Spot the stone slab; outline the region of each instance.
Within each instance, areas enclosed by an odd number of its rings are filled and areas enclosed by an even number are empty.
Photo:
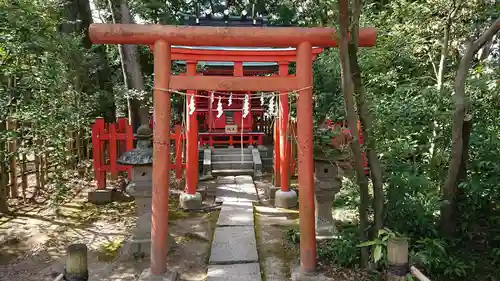
[[[216,179],[218,180],[216,180],[218,184],[228,184],[235,183],[235,179],[234,176],[223,176],[218,178]]]
[[[219,216],[217,223],[217,226],[254,226],[253,208],[253,204],[250,202],[234,202],[226,201],[223,205],[221,210]]]
[[[254,227],[250,226],[237,226],[233,227],[219,227],[215,229],[211,250],[209,264],[230,264],[243,263],[258,262],[258,256],[256,246],[256,242],[254,230]]]
[[[238,201],[242,202],[245,201],[257,201],[258,199],[256,193],[255,186],[251,182],[246,184],[222,184],[217,187],[216,193],[216,197],[224,202],[229,201],[235,202]]]
[[[98,205],[107,204],[111,202],[112,202],[112,190],[110,189],[104,189],[100,190],[97,190],[88,192],[88,202]]]
[[[163,275],[158,276],[151,273],[149,269],[145,269],[139,277],[138,281],[178,281],[180,280],[180,276],[178,272],[174,271],[169,271]]]
[[[208,277],[207,281],[261,281],[260,267],[259,263],[247,263],[245,264],[221,265],[210,265],[208,268]]]
[[[327,277],[322,274],[318,273],[303,273],[301,270],[300,266],[296,265],[291,267],[291,280],[294,281],[334,281],[334,279]]]

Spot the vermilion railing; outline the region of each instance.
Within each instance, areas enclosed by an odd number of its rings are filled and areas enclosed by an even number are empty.
[[[108,172],[111,180],[116,180],[120,172],[127,172],[129,179],[131,174],[131,166],[118,164],[117,161],[121,154],[134,148],[134,138],[132,127],[128,122],[128,118],[119,118],[116,123],[105,123],[104,118],[97,118],[95,122],[92,126],[92,137],[93,157],[94,175],[98,189],[105,189]],[[171,166],[171,170],[175,170],[176,178],[182,178],[183,169],[186,168],[182,158],[183,152],[183,142],[185,138],[180,125],[176,125],[173,133],[170,134],[170,139],[175,143],[174,148],[170,153],[175,155],[174,161]]]

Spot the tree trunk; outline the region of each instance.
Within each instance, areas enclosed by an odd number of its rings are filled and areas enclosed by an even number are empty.
[[[113,87],[113,83],[111,79],[111,71],[106,53],[106,45],[101,45],[96,47],[95,51],[99,59],[100,68],[97,73],[99,84],[99,88],[105,91],[108,95],[100,104],[101,108],[101,112],[106,122],[116,122],[116,107],[114,91]]]
[[[372,237],[375,237],[384,224],[384,205],[385,199],[383,187],[382,170],[381,165],[376,152],[376,141],[373,132],[373,119],[370,110],[370,106],[369,102],[366,98],[362,81],[361,71],[358,60],[358,49],[359,21],[361,6],[360,0],[353,0],[353,13],[351,27],[351,40],[349,43],[349,55],[352,78],[356,95],[356,101],[358,109],[358,113],[362,127],[363,136],[364,136],[373,189],[374,198],[373,202],[374,216],[374,224],[372,233]]]
[[[458,179],[460,172],[460,168],[462,161],[463,139],[463,124],[465,120],[467,109],[465,94],[465,83],[474,56],[484,44],[491,40],[500,28],[500,18],[498,18],[476,41],[470,44],[460,62],[459,68],[456,75],[455,82],[455,93],[453,97],[455,102],[455,111],[453,119],[452,132],[452,142],[450,166],[448,170],[448,174],[442,189],[442,195],[443,203],[441,207],[441,219],[440,224],[441,232],[446,236],[450,236],[456,231],[456,194]]]
[[[0,137],[0,212],[5,214],[9,212],[9,208],[7,199],[8,191],[8,177],[5,151],[7,151],[6,146],[4,139]],[[6,132],[6,122],[3,117],[0,120],[0,136]]]
[[[339,31],[339,45],[341,68],[342,91],[343,92],[348,125],[352,132],[352,136],[351,149],[353,153],[357,182],[360,188],[360,201],[359,212],[360,216],[359,235],[360,241],[362,242],[367,240],[366,232],[369,226],[368,221],[369,196],[367,179],[364,173],[363,161],[360,146],[356,132],[357,124],[357,118],[354,106],[354,86],[350,68],[348,44],[349,12],[349,5],[348,0],[339,0],[339,22],[340,26]],[[369,256],[367,247],[361,247],[361,267],[367,267]]]
[[[443,32],[443,40],[442,44],[441,49],[440,61],[436,79],[437,79],[437,89],[439,94],[441,95],[443,90],[444,77],[445,71],[445,65],[450,43],[450,35],[454,17],[461,7],[463,0],[458,0],[458,3],[453,2],[453,6],[446,20]],[[437,153],[436,148],[436,142],[439,132],[438,124],[436,120],[434,120],[431,125],[433,130],[432,138],[430,142],[430,150],[429,148],[430,162],[432,165],[436,164],[435,157]]]
[[[119,48],[122,65],[122,69],[124,76],[124,81],[127,88],[143,92],[145,90],[141,66],[139,59],[138,50],[136,45],[121,45]],[[129,98],[128,102],[129,108],[129,115],[130,123],[133,125],[134,133],[141,124],[148,124],[148,117],[149,113],[145,104],[142,104],[140,100],[133,98]],[[109,4],[112,11],[114,23],[134,24],[134,22],[131,16],[129,8],[125,0],[109,0]]]

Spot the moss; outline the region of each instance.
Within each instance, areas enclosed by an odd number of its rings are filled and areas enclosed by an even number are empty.
[[[253,211],[254,227],[255,236],[257,244],[257,252],[259,259],[260,268],[261,278],[262,281],[267,281],[267,277],[265,273],[265,267],[262,263],[263,259],[264,261],[264,256],[263,256],[265,249],[264,247],[261,247],[260,226],[260,224],[258,218],[259,214],[258,214],[256,209],[254,205],[253,207]]]
[[[211,253],[211,248],[213,240],[215,230],[217,222],[220,213],[220,209],[212,212],[204,214],[204,219],[206,219],[208,223],[210,231],[209,243],[208,243],[207,247],[208,247],[207,251],[207,255],[205,260],[205,264],[208,265]]]

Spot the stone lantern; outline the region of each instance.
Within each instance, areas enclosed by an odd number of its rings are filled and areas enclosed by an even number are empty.
[[[316,235],[329,237],[335,235],[337,231],[335,226],[335,222],[332,214],[333,208],[332,204],[335,198],[335,194],[339,192],[341,187],[342,182],[339,173],[339,169],[335,162],[324,159],[315,159],[314,166],[315,164],[315,206],[316,228]]]
[[[134,196],[137,207],[137,220],[135,229],[131,240],[127,242],[128,246],[128,254],[135,258],[142,258],[150,255],[151,249],[152,202],[152,170],[153,160],[152,137],[152,130],[146,125],[140,125],[135,136],[137,140],[136,148],[121,155],[117,162],[122,165],[127,165],[132,166],[132,170],[131,181],[125,190],[131,195]],[[173,240],[169,234],[168,236],[169,246]]]

